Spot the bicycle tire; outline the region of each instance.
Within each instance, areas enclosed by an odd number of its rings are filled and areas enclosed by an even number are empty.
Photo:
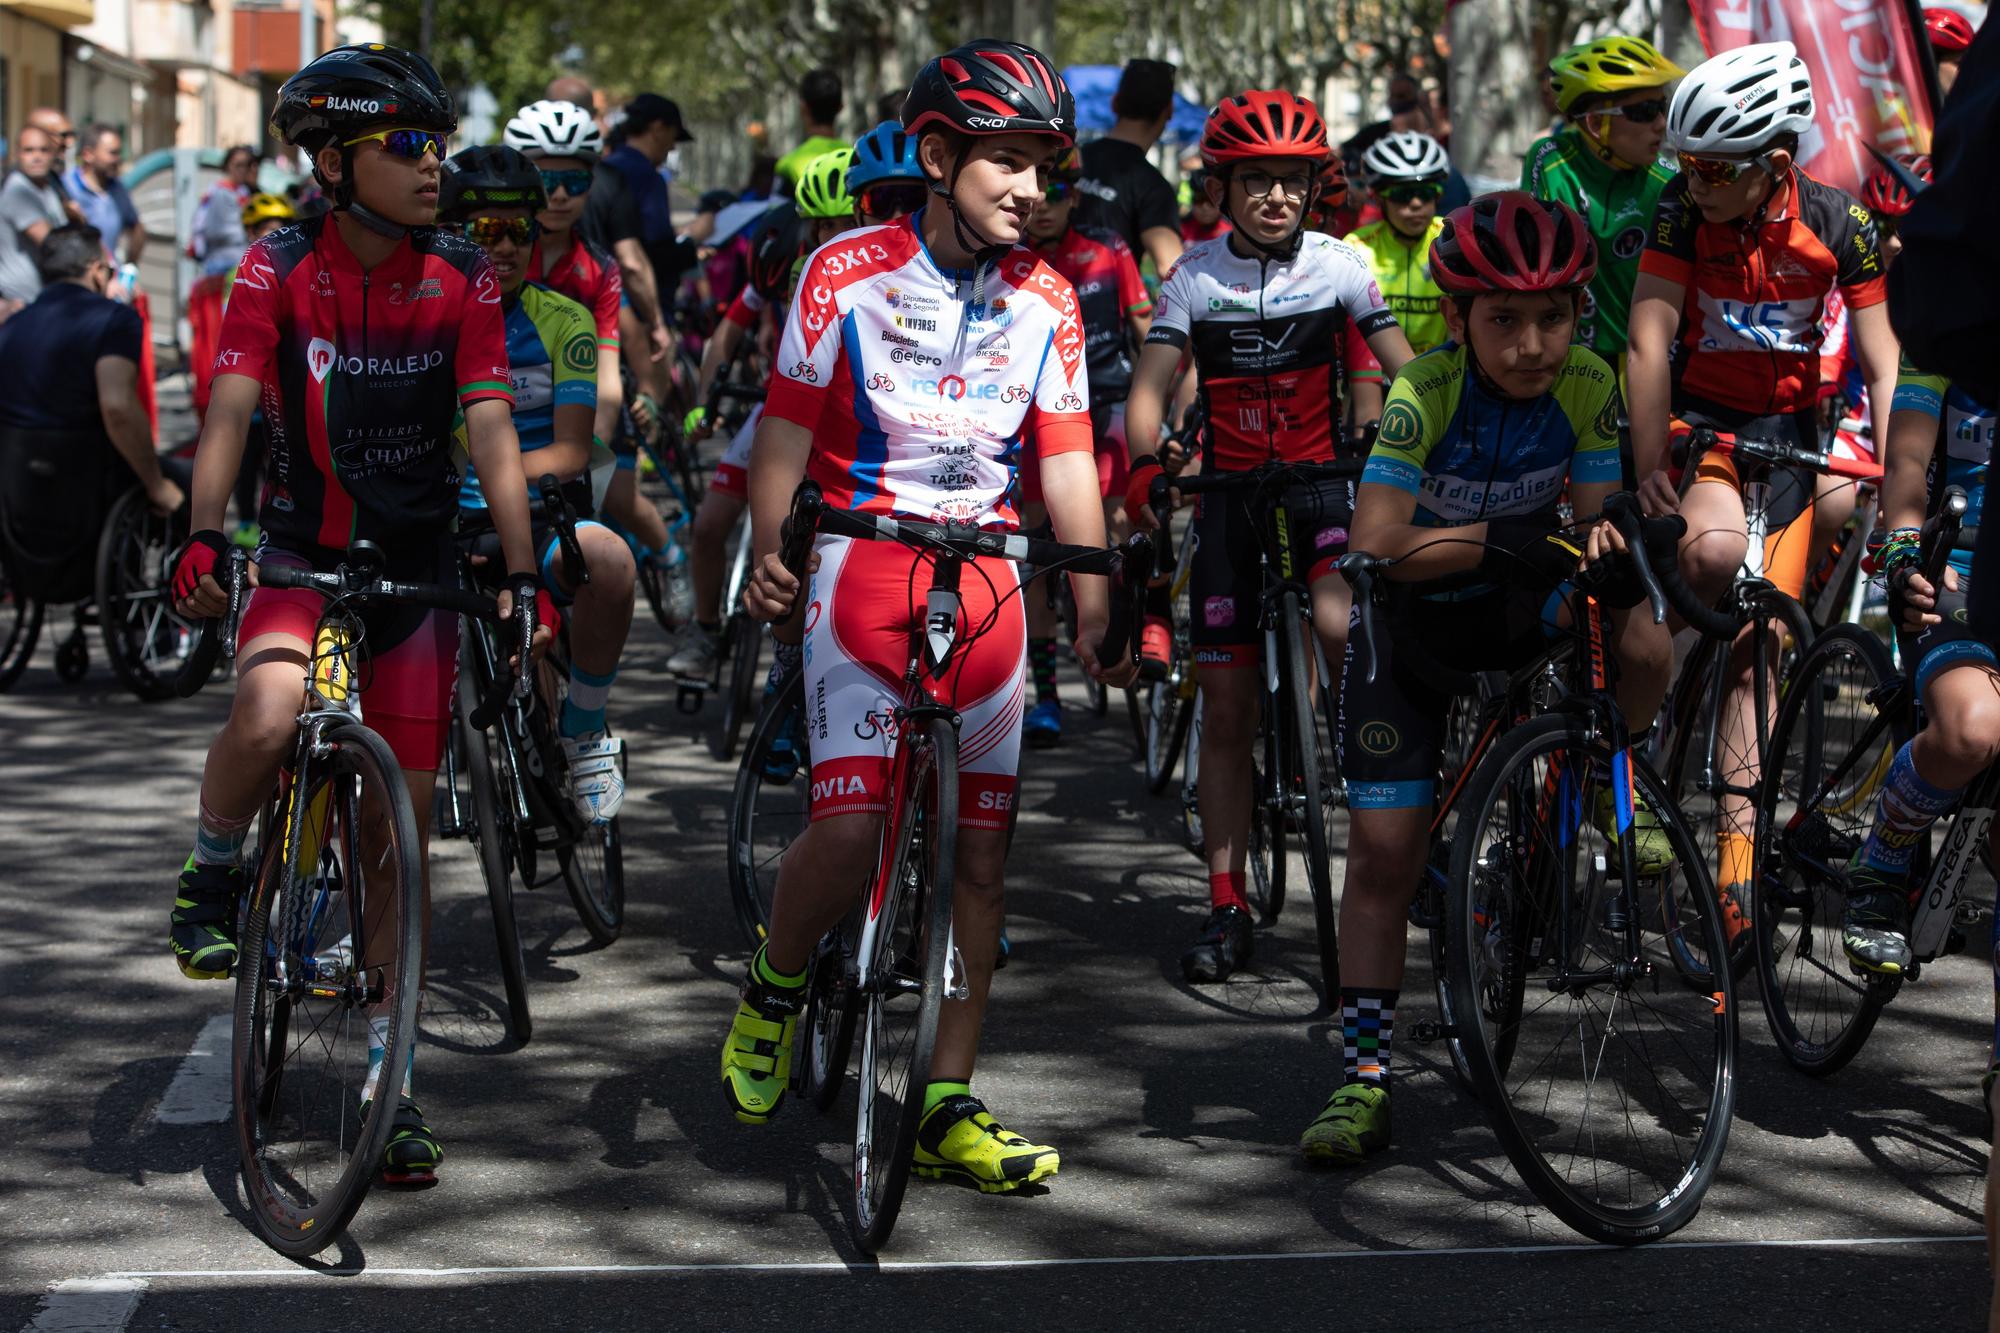
[[[1198,801],[1199,753],[1202,730],[1202,699],[1199,690],[1186,710],[1189,721],[1182,750],[1181,808],[1184,846],[1198,858],[1205,857],[1205,839]],[[1257,789],[1253,780],[1253,791]]]
[[[151,703],[175,697],[175,678],[193,643],[193,626],[173,612],[171,602],[171,562],[185,535],[185,519],[155,514],[141,489],[126,490],[112,505],[99,538],[94,575],[95,602],[106,655],[117,677],[136,698]]]
[[[1168,788],[1187,738],[1195,709],[1193,697],[1182,698],[1182,672],[1178,666],[1167,680],[1151,683],[1144,691],[1145,732],[1142,746],[1148,792],[1154,795],[1163,794]]]
[[[647,605],[659,627],[669,634],[675,633],[680,627],[672,618],[669,611],[665,575],[655,558],[638,554],[635,549],[636,580]]]
[[[1695,1216],[1726,1147],[1734,1100],[1735,1022],[1729,969],[1709,967],[1718,990],[1701,992],[1657,955],[1663,935],[1613,911],[1636,912],[1638,890],[1597,870],[1598,856],[1617,857],[1589,816],[1595,772],[1610,772],[1611,749],[1574,716],[1536,717],[1501,737],[1470,777],[1454,828],[1446,916],[1453,1009],[1480,1101],[1511,1163],[1538,1199],[1577,1233],[1606,1244],[1635,1245],[1669,1236]],[[1728,948],[1708,872],[1662,781],[1637,754],[1630,769],[1635,795],[1651,800],[1695,901],[1708,911],[1679,923],[1718,959]],[[1600,1160],[1621,1133],[1634,1139],[1647,1130],[1660,1130],[1671,1142]],[[1574,1128],[1556,1123],[1572,1107],[1582,1116]],[[1486,830],[1498,812],[1501,834],[1489,843]],[[1662,1071],[1654,1056],[1681,1063]],[[1685,1090],[1687,1105],[1665,1105]],[[1557,1085],[1572,1071],[1577,1087]]]
[[[1729,645],[1705,641],[1699,644],[1672,687],[1680,724],[1674,727],[1664,777],[1706,863],[1719,878],[1719,834],[1723,818],[1715,792],[1705,787],[1702,767],[1707,761],[1716,764],[1719,783],[1726,756],[1721,755],[1721,738],[1710,733],[1704,702],[1726,685]],[[1753,695],[1771,698],[1760,716],[1773,717],[1781,695],[1788,650],[1794,658],[1812,642],[1812,628],[1800,603],[1775,587],[1758,588],[1742,616],[1752,627]],[[1749,903],[1738,902],[1740,927],[1733,936],[1729,962],[1734,980],[1743,981],[1755,965],[1752,931],[1756,910],[1753,878],[1747,882]],[[1705,985],[1703,974],[1689,956],[1676,949],[1670,956],[1692,985]],[[1761,773],[1769,733],[1767,720],[1762,738],[1751,737],[1749,754],[1736,762],[1754,764]],[[1770,640],[1769,623],[1780,620],[1792,642],[1790,649]],[[1755,794],[1748,798],[1749,838],[1755,838]],[[1676,905],[1667,899],[1661,909],[1670,914]]]
[[[250,897],[236,978],[232,1051],[232,1107],[247,1205],[264,1240],[283,1255],[302,1259],[337,1241],[353,1219],[381,1167],[398,1100],[393,1096],[374,1096],[362,1116],[358,1089],[337,1088],[330,1113],[333,1144],[352,1147],[323,1189],[315,1190],[312,1170],[272,1161],[283,1114],[295,1117],[302,1139],[315,1121],[305,1099],[335,1060],[335,1044],[346,1040],[350,1073],[356,1047],[366,1073],[370,1011],[389,1010],[382,1069],[405,1070],[414,1044],[422,960],[422,866],[414,814],[396,757],[379,735],[356,723],[336,723],[324,733],[331,752],[326,758],[305,757],[290,793],[291,813],[284,827],[306,827],[316,792],[329,792],[324,825],[351,851],[360,808],[388,816],[377,824],[390,833],[396,909],[385,922],[376,889],[364,914],[357,885],[318,891],[309,930],[325,902],[338,897],[345,906],[349,968],[339,996],[274,997],[264,965],[275,907],[282,923],[294,904],[303,912],[310,879],[285,859],[289,836],[273,839]],[[375,956],[369,918],[396,938],[395,969],[354,969],[350,960]],[[310,1044],[315,1067],[287,1071],[286,1044],[293,1026],[300,1029],[299,1050]],[[337,1019],[291,1022],[291,1009],[321,998]],[[313,981],[331,991],[333,980],[314,965]],[[313,957],[334,959],[336,940]],[[291,943],[313,943],[316,937],[302,932]],[[376,792],[370,803],[350,786]],[[340,863],[343,870],[361,859],[350,854]],[[377,984],[381,998],[367,1004]]]
[[[1322,773],[1318,741],[1318,715],[1309,692],[1309,668],[1304,639],[1308,625],[1297,593],[1286,590],[1280,601],[1280,644],[1284,656],[1281,669],[1280,725],[1291,733],[1284,746],[1291,771],[1282,787],[1289,801],[1295,799],[1307,885],[1314,909],[1317,953],[1325,1000],[1331,1008],[1339,1006],[1340,990],[1336,912],[1331,883],[1327,830],[1327,810],[1322,798]]]
[[[508,1029],[518,1043],[525,1044],[532,1038],[533,1022],[527,991],[526,965],[513,896],[513,859],[508,845],[513,834],[511,819],[502,819],[498,784],[486,733],[467,721],[480,702],[478,682],[467,649],[461,649],[463,661],[458,680],[458,710],[452,721],[452,744],[456,746],[459,765],[466,776],[473,819],[467,829],[478,859],[494,926],[497,957],[508,1013]],[[465,626],[466,635],[477,632],[476,627]]]
[[[1865,1043],[1897,983],[1857,979],[1846,962],[1842,942],[1845,895],[1841,882],[1829,872],[1867,837],[1889,760],[1909,740],[1913,726],[1906,707],[1871,704],[1868,697],[1897,678],[1886,649],[1875,634],[1845,623],[1820,634],[1799,665],[1772,733],[1758,809],[1756,877],[1759,899],[1753,924],[1762,1009],[1782,1055],[1794,1068],[1817,1077],[1834,1073],[1849,1063]],[[1803,811],[1798,804],[1808,787],[1817,793],[1830,771],[1851,763],[1838,800]],[[1850,713],[1845,730],[1834,712]],[[1852,676],[1844,683],[1834,677],[1844,669]],[[1864,742],[1874,753],[1855,755]]]
[[[16,683],[31,659],[41,631],[45,610],[43,602],[25,591],[15,567],[13,556],[6,548],[4,537],[0,537],[0,693],[9,690]]]
[[[724,631],[724,649],[727,659],[727,679],[715,727],[711,731],[708,742],[712,757],[725,762],[733,758],[746,723],[752,713],[765,633],[763,627],[740,609],[730,615]]]
[[[620,821],[616,816],[601,825],[583,820],[555,775],[567,772],[554,721],[560,714],[567,694],[570,662],[565,639],[559,635],[543,662],[545,687],[529,712],[530,743],[540,752],[546,800],[557,830],[556,858],[560,875],[586,933],[599,947],[613,944],[620,936],[626,914]],[[626,757],[620,753],[621,777]]]
[[[911,747],[897,804],[883,836],[900,841],[889,864],[889,882],[880,889],[883,907],[868,927],[875,933],[874,974],[862,979],[862,1056],[855,1139],[855,1240],[864,1253],[875,1255],[890,1238],[908,1183],[925,1093],[929,1082],[951,946],[951,920],[958,808],[957,732],[949,721],[933,719],[918,733],[898,743]],[[896,1018],[909,1026],[908,1041],[886,1052],[891,1067],[906,1049],[906,1071],[885,1068],[885,1032],[893,1000]]]
[[[803,674],[795,670],[774,694],[766,696],[739,763],[726,825],[730,897],[737,920],[751,949],[761,943],[769,926],[769,910],[783,853],[810,822],[810,763],[803,724],[792,728],[798,764],[785,783],[773,782],[765,759],[773,743],[803,708]]]

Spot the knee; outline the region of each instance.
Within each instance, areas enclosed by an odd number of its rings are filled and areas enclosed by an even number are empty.
[[[636,566],[630,547],[622,540],[605,530],[593,529],[588,531],[582,543],[591,581],[579,591],[579,600],[605,598],[615,601],[630,600],[636,577]]]
[[[1203,698],[1201,723],[1204,738],[1225,745],[1247,744],[1255,728],[1256,704],[1254,696],[1239,698],[1231,691],[1205,694]]]
[[[1734,532],[1710,532],[1694,537],[1681,548],[1680,565],[1685,578],[1695,591],[1711,598],[1720,593],[1741,566],[1747,551],[1747,539]]]
[[[2000,699],[1989,692],[1951,713],[1948,727],[1942,714],[1932,724],[1937,731],[1933,742],[1955,769],[1976,770],[1986,767],[2000,752]]]
[[[239,685],[225,729],[234,742],[260,755],[281,756],[297,734],[299,713],[303,705],[302,692],[244,682]]]
[[[839,874],[872,864],[879,845],[883,820],[878,814],[846,814],[833,816],[815,822],[811,839],[815,869]]]

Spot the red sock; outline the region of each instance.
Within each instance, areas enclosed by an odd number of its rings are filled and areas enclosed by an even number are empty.
[[[1210,872],[1209,881],[1212,909],[1233,906],[1248,911],[1243,886],[1243,872]]]

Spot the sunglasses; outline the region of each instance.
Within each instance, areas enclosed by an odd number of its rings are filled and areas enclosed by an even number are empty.
[[[1603,114],[1617,116],[1641,123],[1649,123],[1664,116],[1670,104],[1665,98],[1652,98],[1629,103],[1622,106],[1599,108]]]
[[[1304,173],[1290,173],[1283,176],[1275,176],[1267,172],[1255,170],[1237,172],[1234,178],[1242,184],[1248,198],[1255,200],[1265,198],[1275,188],[1282,187],[1286,196],[1292,199],[1304,199],[1313,182],[1313,177]]]
[[[1075,184],[1070,182],[1051,182],[1045,187],[1044,196],[1048,203],[1061,203],[1074,197],[1077,188]]]
[[[1876,212],[1873,217],[1879,240],[1884,241],[1894,238],[1897,234],[1900,223],[1899,218]]]
[[[921,182],[901,181],[867,187],[860,194],[858,201],[860,211],[869,217],[887,219],[919,212],[925,205],[929,192]]]
[[[482,247],[490,247],[504,239],[511,239],[517,246],[529,244],[538,236],[540,227],[532,217],[503,218],[488,216],[468,218],[462,225],[462,232],[466,237]]]
[[[1750,168],[1764,166],[1764,159],[1740,160],[1725,160],[1700,157],[1683,152],[1676,155],[1682,172],[1695,176],[1709,186],[1725,186],[1733,184]]]
[[[559,189],[572,197],[582,196],[590,190],[593,182],[593,173],[588,169],[575,169],[556,171],[543,169],[540,174],[544,189],[548,195],[553,196]]]
[[[1443,185],[1438,183],[1418,183],[1386,187],[1379,192],[1382,199],[1388,202],[1405,205],[1421,201],[1434,201],[1440,198],[1443,192]]]
[[[343,146],[350,147],[369,142],[379,142],[385,152],[395,156],[412,160],[421,159],[428,151],[443,160],[446,155],[446,136],[439,133],[408,128],[393,128],[361,136],[343,142]]]

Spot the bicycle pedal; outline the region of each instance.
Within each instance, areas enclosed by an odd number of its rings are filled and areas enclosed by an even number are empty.
[[[1410,1039],[1420,1045],[1431,1045],[1441,1040],[1457,1037],[1456,1026],[1443,1023],[1433,1018],[1419,1019],[1411,1028]]]
[[[677,684],[676,706],[677,711],[684,715],[693,715],[700,712],[704,704],[707,691],[707,684],[682,681]]]

